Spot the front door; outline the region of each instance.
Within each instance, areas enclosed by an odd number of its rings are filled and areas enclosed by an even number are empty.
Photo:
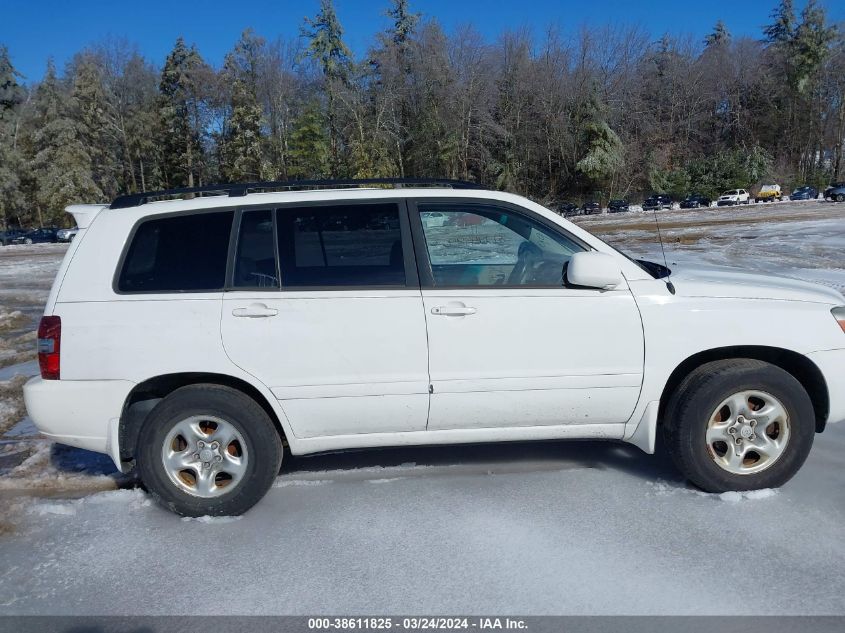
[[[283,206],[277,209],[245,210],[239,216],[240,228],[227,291],[224,295],[221,326],[225,350],[234,363],[266,384],[280,401],[297,438],[366,433],[425,430],[429,396],[426,331],[405,206],[394,201],[367,201],[363,202]]]
[[[626,285],[611,291],[565,287],[563,269],[572,253],[590,248],[554,225],[514,206],[490,202],[418,200],[411,205],[411,217],[421,258],[420,273],[429,341],[429,369],[433,388],[428,429],[515,427],[572,424],[612,424],[626,422],[638,401],[642,377],[644,348],[641,320],[632,295]]]

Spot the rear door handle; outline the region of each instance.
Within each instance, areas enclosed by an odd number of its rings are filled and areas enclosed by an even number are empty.
[[[260,303],[256,303],[246,307],[240,307],[233,309],[232,314],[236,317],[258,318],[274,316],[278,314],[278,310],[273,308],[269,308],[265,305]]]
[[[448,316],[462,316],[471,315],[476,313],[476,308],[465,306],[436,306],[431,308],[431,313],[435,315]]]

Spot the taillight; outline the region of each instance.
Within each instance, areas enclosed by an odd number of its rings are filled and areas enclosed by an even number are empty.
[[[59,316],[44,316],[40,321],[37,340],[39,365],[42,379],[55,380],[60,379],[60,351],[61,329],[61,320]]]
[[[845,332],[845,306],[840,306],[832,309],[831,312],[834,317],[844,332]]]

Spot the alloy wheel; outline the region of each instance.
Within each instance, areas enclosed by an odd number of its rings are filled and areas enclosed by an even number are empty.
[[[192,416],[175,424],[166,437],[162,447],[161,458],[164,469],[168,477],[177,487],[191,495],[204,498],[218,497],[235,488],[244,476],[247,468],[249,457],[243,436],[229,421],[213,416]]]
[[[709,455],[719,467],[731,473],[743,475],[757,473],[767,469],[783,455],[790,438],[790,422],[788,413],[782,403],[772,395],[762,391],[746,390],[732,395],[723,401],[709,417],[705,438]]]

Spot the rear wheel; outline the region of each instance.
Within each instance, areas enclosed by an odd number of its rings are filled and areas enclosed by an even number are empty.
[[[224,386],[204,384],[180,388],[166,397],[150,413],[140,433],[138,447],[138,470],[144,484],[155,499],[170,510],[185,516],[241,515],[264,496],[278,473],[282,458],[281,439],[271,419],[260,405],[240,391]]]
[[[797,472],[809,453],[815,435],[815,422],[812,404],[802,385],[786,371],[765,362],[747,359],[707,362],[684,379],[668,402],[663,426],[667,447],[677,467],[692,483],[709,492],[756,489],[782,486]]]
[[[838,194],[833,198],[838,202],[845,202],[845,194]]]

